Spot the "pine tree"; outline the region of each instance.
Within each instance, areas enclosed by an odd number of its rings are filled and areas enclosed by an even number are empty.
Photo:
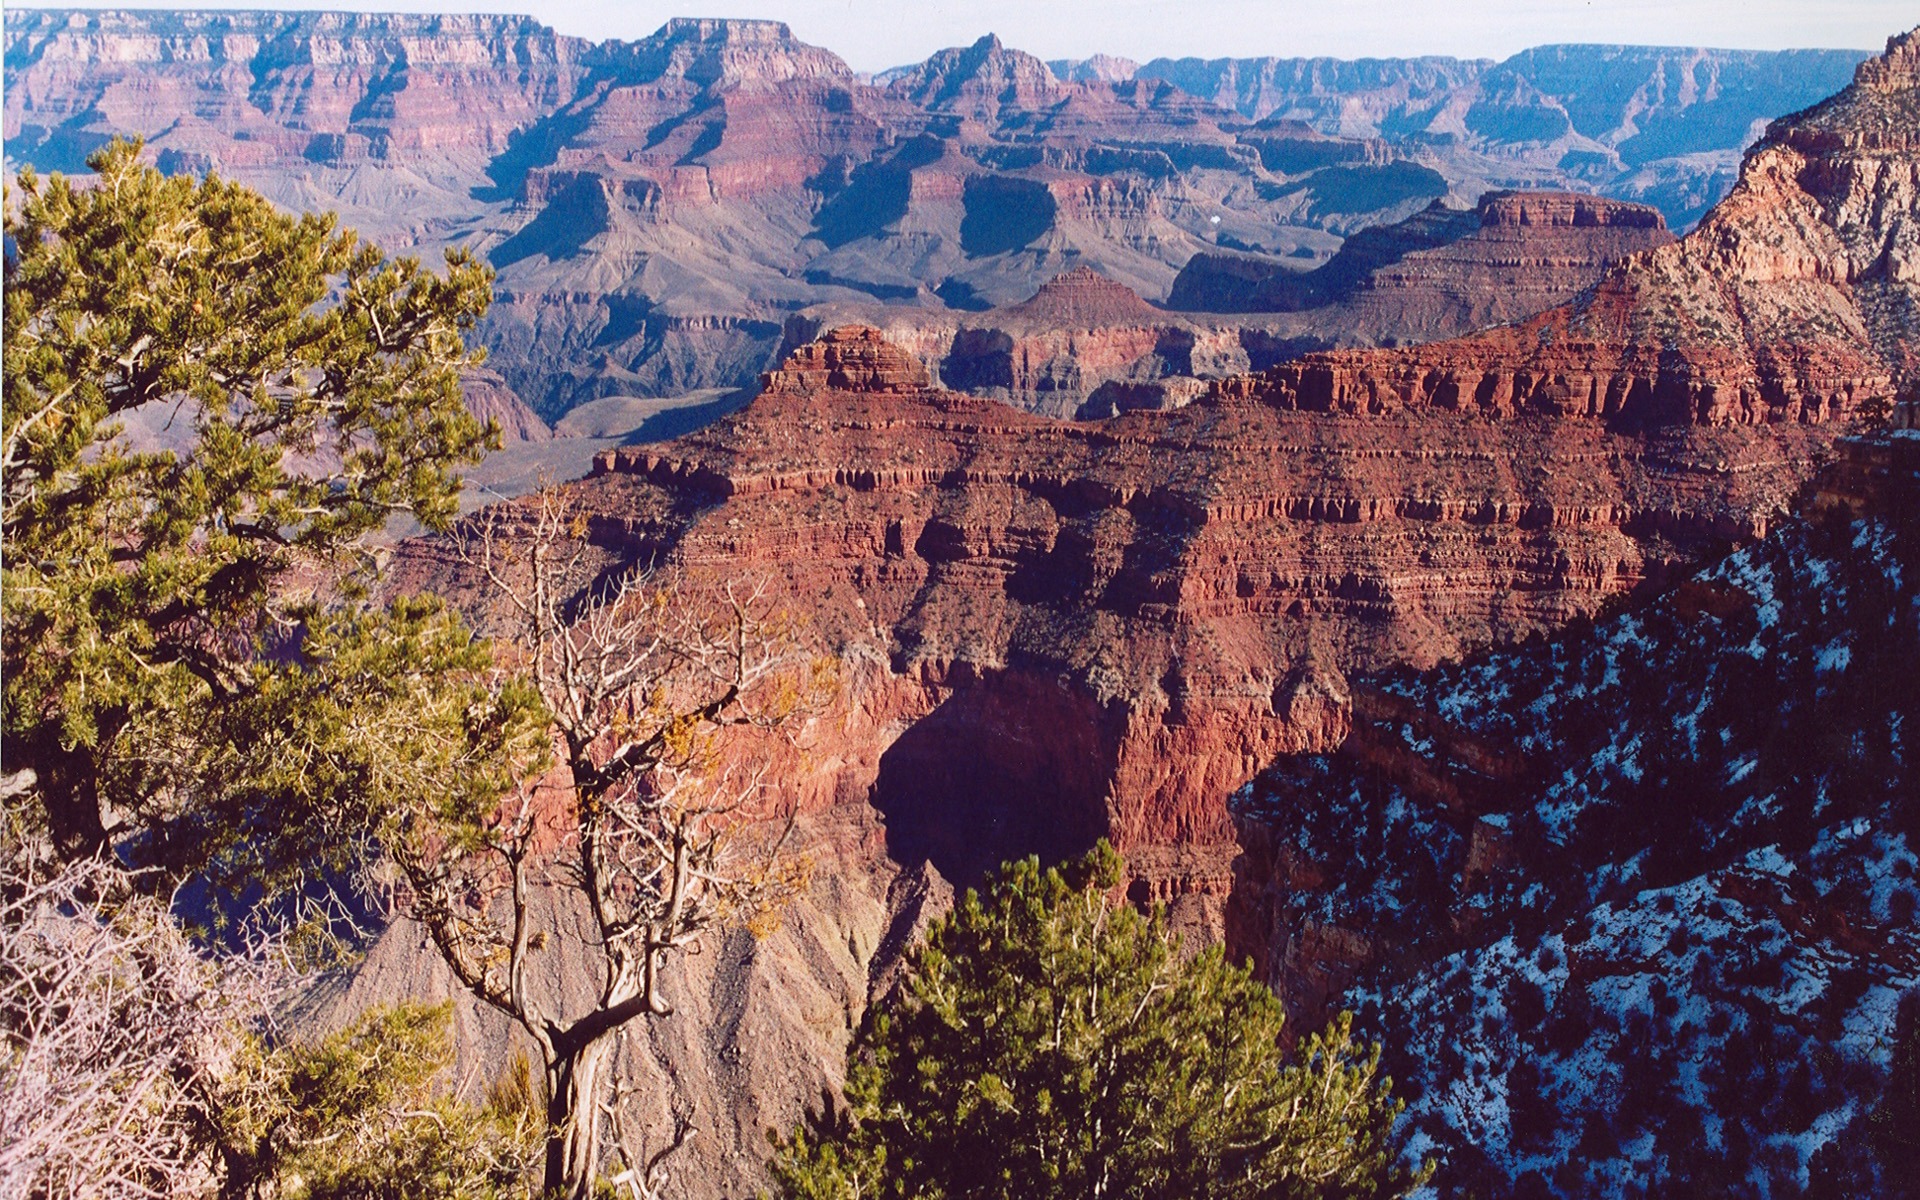
[[[385,646],[384,679],[363,682],[388,696],[431,689],[447,669],[485,667],[437,606],[413,604],[390,630],[351,587],[364,540],[400,512],[439,528],[455,515],[459,468],[498,439],[466,411],[457,376],[478,357],[464,343],[490,299],[491,271],[462,252],[449,253],[443,274],[361,245],[328,217],[283,215],[251,189],[217,178],[167,177],[140,161],[138,143],[116,142],[92,156],[89,184],[23,172],[8,206],[0,540],[4,541],[4,738],[9,804],[36,817],[55,853],[68,860],[118,853],[174,881],[234,857],[232,875],[253,884],[275,864],[296,871],[337,862],[357,844],[337,807],[358,805],[373,768],[335,772],[332,790],[273,791],[271,750],[331,741],[364,759],[391,738],[370,733],[341,692],[326,704],[284,707],[289,692],[314,695],[301,679],[309,634],[370,638]],[[150,430],[139,445],[122,434],[130,421]]]
[[[1160,912],[1145,915],[1112,898],[1122,864],[1105,843],[1066,870],[1042,870],[1036,858],[1009,864],[981,896],[970,890],[954,912],[931,930],[900,995],[873,1018],[849,1055],[846,1114],[819,1118],[779,1143],[772,1171],[784,1195],[797,1200],[863,1197],[1022,1198],[1111,1196],[1189,1198],[1384,1196],[1404,1194],[1424,1175],[1400,1167],[1390,1135],[1402,1106],[1389,1098],[1390,1082],[1379,1074],[1379,1049],[1356,1046],[1345,1014],[1286,1056],[1280,1046],[1284,1014],[1275,996],[1215,947],[1184,959]]]

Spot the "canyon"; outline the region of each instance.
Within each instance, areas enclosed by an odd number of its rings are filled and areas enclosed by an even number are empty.
[[[482,332],[498,382],[550,427],[582,403],[748,387],[791,348],[789,321],[821,306],[868,309],[861,321],[970,325],[980,312],[1021,304],[1057,275],[1088,268],[1158,303],[1199,255],[1269,276],[1326,265],[1348,236],[1443,206],[1468,211],[1502,189],[1568,189],[1652,204],[1683,229],[1732,183],[1742,149],[1770,119],[1833,92],[1863,55],[1847,51],[1747,52],[1550,46],[1505,61],[1252,59],[1054,68],[991,37],[870,78],[774,22],[676,20],[638,41],[584,42],[523,17],[21,10],[6,22],[4,126],[8,169],[83,170],[85,155],[114,135],[141,136],[163,170],[223,173],[296,210],[329,210],[393,253],[471,247],[498,269],[500,295]],[[1193,364],[1174,352],[1160,374],[1216,376],[1263,368],[1310,348],[1457,335],[1517,311],[1479,311],[1458,297],[1431,304],[1411,329],[1364,314],[1273,337],[1259,321],[1201,323],[1255,349]],[[1016,383],[982,382],[1069,416],[1104,382],[1152,382],[1153,366],[1132,360],[1045,400]],[[1527,282],[1531,300],[1555,303],[1590,280],[1574,268],[1612,250],[1553,246],[1518,256],[1559,262],[1572,272],[1557,283]],[[1498,247],[1467,251],[1456,285],[1497,280]],[[1167,399],[1158,395],[1103,398],[1090,413]],[[1183,342],[1184,317],[1158,319]]]
[[[397,252],[472,246],[497,268],[500,293],[467,398],[514,437],[514,480],[562,460],[585,475],[562,486],[594,570],[764,582],[840,676],[836,697],[769,753],[771,793],[794,806],[810,883],[772,932],[718,937],[672,975],[673,1018],[633,1025],[619,1050],[644,1122],[693,1111],[703,1134],[674,1166],[680,1195],[749,1195],[764,1184],[765,1132],[833,1099],[844,1047],[926,923],[1004,857],[1073,855],[1105,836],[1126,855],[1132,899],[1166,904],[1176,929],[1251,960],[1306,1029],[1343,1004],[1402,1043],[1418,1139],[1481,1192],[1523,1191],[1608,1133],[1564,1191],[1626,1195],[1649,1170],[1630,1122],[1596,1132],[1574,1118],[1596,1046],[1706,1062],[1740,1042],[1652,1007],[1643,1022],[1609,998],[1647,957],[1628,929],[1709,908],[1725,927],[1660,968],[1663,992],[1768,1022],[1742,1053],[1801,1053],[1790,997],[1713,965],[1759,929],[1778,963],[1844,958],[1852,998],[1821,1009],[1864,1079],[1917,955],[1889,885],[1860,886],[1837,845],[1867,836],[1812,814],[1786,844],[1767,805],[1815,809],[1819,763],[1766,745],[1767,695],[1811,745],[1825,722],[1853,719],[1895,744],[1872,705],[1913,685],[1840,660],[1910,653],[1911,565],[1896,537],[1811,526],[1795,510],[1817,488],[1885,518],[1883,470],[1909,461],[1906,442],[1848,441],[1883,403],[1920,385],[1920,30],[1876,55],[1546,47],[1501,63],[1442,60],[1038,61],[990,38],[869,78],[771,22],[675,20],[647,40],[590,45],[523,18],[39,11],[8,14],[7,165],[69,168],[112,133],[141,133],[163,169],[230,173],[289,206],[332,209]],[[400,920],[305,1003],[308,1028],[405,996],[460,995],[417,929]],[[1726,718],[1700,725],[1730,764],[1698,826],[1663,808],[1669,790],[1704,785],[1643,699],[1662,688]],[[390,550],[388,587],[445,592],[499,633],[451,539],[418,538]],[[457,1006],[463,1085],[476,1095],[515,1043],[496,1015]],[[1871,880],[1914,871],[1896,807],[1841,814],[1878,823]],[[1531,1010],[1517,978],[1609,1017],[1591,1036]],[[1645,781],[1625,767],[1633,739],[1668,738]],[[1685,1146],[1695,1118],[1663,1119],[1648,1145]],[[1911,782],[1891,751],[1873,760],[1894,798]],[[1500,1055],[1449,1074],[1484,1032]],[[577,935],[563,906],[549,917],[556,946]],[[1765,619],[1773,579],[1798,598]],[[1700,853],[1663,856],[1655,830]]]
[[[939,388],[920,359],[873,327],[842,326],[797,349],[745,409],[666,445],[608,451],[575,490],[619,558],[771,572],[814,601],[826,642],[947,699],[963,690],[1047,684],[1079,706],[1101,766],[1083,781],[1053,762],[1022,762],[1029,787],[980,789],[1004,798],[1051,789],[1066,819],[1041,823],[1110,835],[1127,852],[1231,840],[1224,799],[1277,753],[1339,742],[1341,674],[1396,663],[1429,665],[1492,639],[1519,638],[1670,575],[1709,547],[1758,539],[1811,475],[1855,408],[1911,384],[1911,326],[1867,317],[1914,303],[1906,265],[1915,208],[1915,43],[1903,39],[1835,99],[1771,129],[1731,194],[1687,237],[1625,259],[1572,303],[1470,337],[1410,348],[1317,352],[1257,374],[1219,380],[1178,410],[1066,423]],[[1055,300],[1133,317],[1120,293],[1087,277],[1056,286]]]
[[[1344,1002],[1410,1035],[1428,1057],[1405,1068],[1438,1089],[1479,1013],[1501,1002],[1502,931],[1528,908],[1463,905],[1452,889],[1547,878],[1500,798],[1550,783],[1500,726],[1459,718],[1463,705],[1503,713],[1507,699],[1443,701],[1395,672],[1448,673],[1648,597],[1720,621],[1746,602],[1691,572],[1737,546],[1797,545],[1795,504],[1862,411],[1913,387],[1911,248],[1920,182],[1920,36],[1904,35],[1829,102],[1770,126],[1731,193],[1686,236],[1622,258],[1572,301],[1510,325],[1423,346],[1315,352],[1256,373],[1211,381],[1179,407],[1070,422],[940,387],[923,354],[871,326],[834,326],[792,350],[745,407],[669,443],[608,449],[566,493],[585,515],[585,535],[608,570],[648,564],[697,578],[762,578],[805,614],[805,626],[842,664],[842,693],[776,778],[804,815],[823,872],[790,926],[764,945],[737,944],[688,972],[690,1023],[629,1049],[740,1139],[701,1151],[704,1177],[752,1187],[757,1151],[750,1127],[818,1100],[842,1044],[930,911],[1003,857],[1031,852],[1057,859],[1107,836],[1126,854],[1133,898],[1167,904],[1176,927],[1250,957],[1307,1025]],[[1101,320],[1140,320],[1139,298],[1084,274],[1043,291],[1047,306]],[[1437,1093],[1421,1103],[1423,1144],[1465,1156],[1486,1117]],[[1539,1133],[1459,1159],[1465,1177],[1505,1187],[1544,1160]],[[1603,829],[1558,903],[1569,913],[1624,895]],[[1389,1013],[1377,991],[1431,968],[1431,980],[1468,976],[1473,1000]],[[396,554],[396,579],[459,592],[461,571],[443,544],[424,540]],[[1619,973],[1618,918],[1594,912],[1581,933],[1596,979]],[[1427,882],[1378,899],[1362,877],[1383,852],[1387,868]],[[1618,1193],[1637,1159],[1594,1159],[1587,1185]],[[1394,795],[1342,800],[1343,772]],[[380,950],[421,975],[403,929]],[[1378,828],[1388,850],[1337,848]],[[1868,987],[1903,987],[1899,965]]]
[[[910,349],[939,385],[1049,416],[1095,418],[1129,410],[1180,407],[1205,391],[1209,382],[1274,367],[1311,351],[1346,345],[1387,345],[1433,341],[1528,317],[1574,297],[1626,256],[1673,241],[1657,210],[1568,192],[1489,192],[1474,209],[1453,209],[1438,201],[1403,222],[1354,233],[1327,263],[1309,272],[1279,268],[1253,255],[1196,254],[1180,272],[1165,309],[1154,307],[1124,285],[1081,266],[1050,280],[1024,301],[974,314],[839,304],[815,305],[788,319],[784,337],[788,351],[842,323],[877,327],[890,342]]]

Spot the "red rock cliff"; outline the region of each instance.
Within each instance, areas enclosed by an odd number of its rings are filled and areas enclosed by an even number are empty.
[[[1857,295],[1899,295],[1903,231],[1915,225],[1911,155],[1894,119],[1911,100],[1910,40],[1898,38],[1887,60],[1834,100],[1770,130],[1731,196],[1684,240],[1631,257],[1581,300],[1518,325],[1417,350],[1331,353],[1221,385],[1186,409],[1074,426],[938,390],[871,329],[840,330],[796,354],[747,410],[663,449],[615,452],[580,488],[611,548],[709,570],[771,572],[808,598],[821,636],[847,656],[887,664],[874,686],[903,722],[855,756],[875,773],[835,790],[870,793],[904,852],[962,872],[1035,845],[1063,848],[1104,832],[1136,856],[1150,890],[1213,889],[1232,846],[1225,799],[1275,753],[1335,743],[1347,732],[1343,670],[1434,658],[1559,621],[1682,561],[1700,547],[1755,536],[1801,484],[1855,402],[1890,389],[1906,326],[1873,324],[1854,303]],[[1610,218],[1578,199],[1492,198],[1485,221],[1564,228]],[[1112,288],[1086,275],[1057,284],[1046,304],[1111,308]],[[1866,196],[1884,200],[1874,221],[1836,227]]]
[[[1519,324],[1406,352],[1355,351],[1311,356],[1223,389],[1282,406],[1324,411],[1379,412],[1428,407],[1505,416],[1523,412],[1596,416],[1629,425],[1819,422],[1843,418],[1862,400],[1886,395],[1914,371],[1920,276],[1914,217],[1920,209],[1920,98],[1916,94],[1914,33],[1891,39],[1887,55],[1862,65],[1857,83],[1813,109],[1776,122],[1748,155],[1738,184],[1686,239],[1621,262],[1588,295]]]
[[[1135,414],[1095,425],[1052,421],[925,386],[909,360],[865,330],[840,330],[788,362],[747,410],[666,447],[611,451],[576,489],[610,555],[673,560],[695,571],[769,574],[805,600],[811,626],[848,661],[877,664],[853,706],[888,713],[830,756],[851,772],[811,788],[818,797],[870,797],[887,821],[890,850],[963,876],[1030,847],[1063,854],[1107,834],[1132,855],[1149,893],[1194,897],[1196,919],[1217,904],[1234,844],[1225,799],[1275,754],[1337,744],[1348,728],[1342,670],[1458,653],[1466,645],[1555,623],[1663,570],[1703,541],[1753,536],[1804,477],[1827,432],[1817,426],[1688,427],[1645,438],[1572,417],[1487,421],[1425,408],[1353,417],[1294,411],[1227,390],[1175,413]]]
[[[1892,118],[1848,119],[1904,103],[1900,71],[1878,67],[1835,105],[1773,130],[1733,198],[1685,242],[1638,257],[1580,303],[1521,326],[1423,351],[1322,356],[1293,370],[1221,387],[1183,409],[1074,424],[939,390],[872,330],[843,330],[791,357],[748,408],[667,446],[613,451],[574,490],[605,562],[674,562],[690,572],[780,580],[824,645],[841,655],[846,683],[839,708],[809,731],[809,753],[781,782],[802,797],[835,866],[815,891],[834,903],[800,912],[790,942],[705,959],[687,1007],[713,1045],[673,1078],[682,1092],[710,1081],[731,1178],[752,1180],[765,1124],[790,1121],[797,1102],[791,1061],[821,1061],[849,1037],[884,954],[924,917],[876,896],[893,864],[928,862],[961,879],[1014,852],[1070,853],[1106,833],[1129,853],[1139,895],[1172,900],[1181,920],[1217,933],[1237,847],[1227,800],[1277,753],[1334,746],[1377,698],[1352,695],[1345,672],[1434,658],[1550,625],[1728,540],[1754,536],[1802,484],[1854,398],[1888,382],[1909,325],[1859,306],[1904,303],[1905,230],[1915,227],[1910,162]],[[1332,928],[1300,930],[1289,960],[1320,994],[1338,986],[1338,966],[1367,951]],[[457,570],[440,545],[414,542],[398,556],[412,580],[444,584]],[[1371,761],[1390,771],[1418,769],[1375,748]],[[1284,870],[1278,844],[1248,849]],[[1866,223],[1842,230],[1830,222],[1856,211]]]

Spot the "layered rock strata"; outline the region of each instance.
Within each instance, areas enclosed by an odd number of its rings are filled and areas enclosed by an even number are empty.
[[[1194,255],[1239,255],[1270,270],[1318,265],[1351,233],[1415,215],[1436,198],[1460,208],[1491,188],[1589,188],[1659,202],[1678,225],[1724,190],[1754,121],[1825,92],[1855,56],[1577,48],[1523,55],[1507,66],[1413,60],[1276,64],[1128,74],[1118,61],[1067,78],[991,36],[870,82],[774,21],[675,20],[638,41],[593,43],[562,36],[526,17],[19,9],[6,20],[4,129],[9,165],[72,171],[112,135],[142,135],[162,168],[234,176],[293,210],[330,210],[394,253],[472,247],[498,268],[500,297],[481,333],[504,382],[550,423],[583,402],[746,386],[782,357],[786,318],[814,306],[890,305],[921,310],[949,323],[1023,300],[1049,278],[1085,265],[1156,301]],[[1113,370],[1093,338],[1040,353],[1031,378],[1068,383],[1079,404],[1108,379],[1134,384],[1166,370]],[[1228,370],[1258,370],[1309,345],[1265,336]],[[1362,341],[1459,334],[1469,327],[1430,322],[1398,330],[1389,321]],[[1178,367],[1181,336],[1159,356]],[[1075,411],[1049,394],[1045,411]]]
[[[1064,855],[1104,834],[1132,853],[1150,894],[1214,893],[1234,848],[1225,799],[1275,754],[1338,745],[1350,726],[1343,672],[1403,661],[1430,663],[1478,642],[1551,626],[1667,571],[1706,545],[1757,537],[1805,477],[1831,433],[1819,425],[1676,426],[1640,436],[1585,417],[1516,416],[1496,420],[1424,407],[1344,416],[1277,406],[1253,390],[1224,387],[1175,413],[1134,414],[1095,424],[1062,423],[926,386],[916,363],[868,330],[841,330],[767,377],[767,389],[743,412],[666,447],[609,451],[573,493],[596,517],[593,535],[613,559],[672,562],[698,572],[766,574],[807,601],[810,623],[837,654],[887,665],[872,685],[904,722],[894,740],[841,756],[876,772],[816,789],[817,795],[870,795],[887,819],[891,851],[961,877],[1034,846]]]
[[[1814,108],[1775,123],[1747,156],[1739,183],[1687,238],[1621,262],[1579,300],[1508,327],[1403,352],[1353,351],[1313,356],[1222,387],[1276,404],[1325,411],[1379,412],[1428,407],[1500,415],[1531,412],[1599,416],[1617,425],[1815,423],[1843,418],[1864,401],[1886,399],[1912,379],[1920,318],[1920,279],[1914,241],[1920,214],[1920,50],[1911,33],[1890,40],[1887,54],[1862,64],[1855,84]]]
[[[1566,193],[1490,192],[1473,211],[1434,206],[1397,225],[1356,233],[1325,266],[1307,273],[1251,256],[1195,255],[1175,282],[1170,308],[1211,308],[1244,316],[1156,309],[1123,284],[1084,266],[1057,276],[1025,301],[971,316],[897,307],[829,305],[789,318],[785,340],[796,348],[848,318],[872,321],[893,341],[909,349],[942,385],[1050,416],[1102,417],[1133,409],[1178,407],[1203,388],[1201,382],[1266,369],[1320,348],[1427,342],[1522,318],[1571,299],[1631,254],[1673,241],[1657,211],[1647,207]]]
[[[1310,272],[1289,271],[1273,261],[1245,255],[1198,255],[1185,266],[1167,301],[1170,308],[1220,312],[1295,312],[1318,309],[1312,327],[1353,342],[1425,342],[1527,317],[1571,299],[1618,261],[1674,240],[1657,209],[1575,193],[1505,191],[1486,194],[1473,210],[1453,210],[1438,202],[1406,221],[1353,234],[1328,263]]]
[[[1295,827],[1236,824],[1229,801],[1280,754],[1350,747],[1340,760],[1368,778],[1439,802],[1324,819],[1350,834],[1378,816],[1427,822],[1470,888],[1507,878],[1515,863],[1491,799],[1507,781],[1527,780],[1495,732],[1425,713],[1401,690],[1350,683],[1394,664],[1425,666],[1552,627],[1728,544],[1761,536],[1813,471],[1854,404],[1901,373],[1905,327],[1869,319],[1852,306],[1860,297],[1902,297],[1896,250],[1914,211],[1892,122],[1848,114],[1898,113],[1906,40],[1845,97],[1775,132],[1751,158],[1743,188],[1695,234],[1620,265],[1589,297],[1519,327],[1415,351],[1335,354],[1211,389],[1179,410],[1066,423],[935,387],[918,353],[867,329],[844,330],[790,357],[746,408],[664,447],[615,449],[568,492],[583,508],[598,567],[668,564],[697,577],[769,579],[843,667],[835,708],[809,722],[773,782],[801,806],[808,844],[824,869],[776,942],[718,944],[683,979],[682,1020],[637,1029],[624,1053],[663,1083],[648,1104],[701,1104],[715,1132],[690,1170],[706,1190],[751,1190],[764,1154],[761,1126],[786,1126],[832,1075],[851,1030],[945,890],[1014,853],[1064,856],[1108,835],[1128,853],[1136,899],[1169,901],[1181,927],[1252,949],[1300,1008],[1331,999],[1396,942],[1336,911],[1306,922],[1282,901],[1342,883],[1338,870],[1293,853]],[[422,541],[395,555],[399,581],[460,592],[461,566],[446,545]],[[1081,277],[1050,294],[1054,311],[1132,319],[1126,300]],[[398,980],[420,962],[417,936],[396,927],[369,962]],[[1864,227],[1829,226],[1867,195],[1886,199]],[[1574,710],[1549,706],[1552,719],[1589,736]],[[473,1018],[472,1045],[505,1034]],[[1386,904],[1395,921],[1435,915]]]

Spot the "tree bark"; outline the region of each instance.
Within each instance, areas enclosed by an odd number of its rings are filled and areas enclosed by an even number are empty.
[[[616,1040],[603,1036],[576,1045],[556,1047],[555,1060],[547,1067],[548,1103],[548,1125],[543,1194],[550,1200],[590,1200],[599,1159],[599,1105],[601,1081]]]
[[[99,770],[93,754],[84,748],[69,749],[61,745],[59,729],[50,723],[39,726],[10,748],[20,752],[7,755],[9,770],[25,766],[34,770],[53,845],[63,861],[72,862],[87,859],[109,860],[111,853],[98,791]],[[115,726],[101,738],[106,745],[118,725],[109,718],[102,723]]]

